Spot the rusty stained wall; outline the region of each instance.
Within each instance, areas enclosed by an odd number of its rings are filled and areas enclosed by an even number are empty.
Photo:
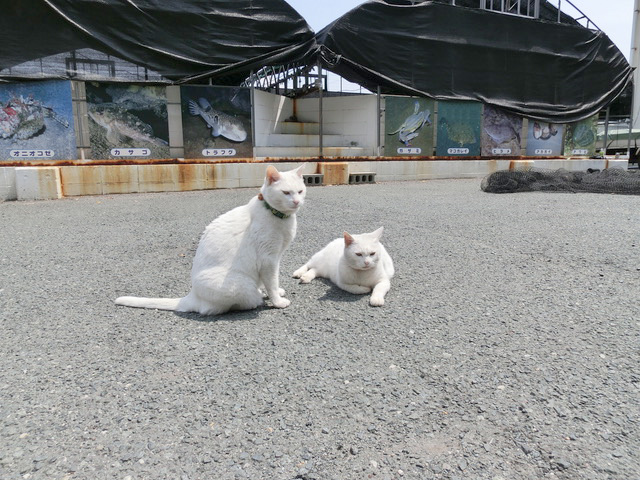
[[[151,165],[110,165],[88,166],[59,166],[63,196],[68,196],[133,193],[184,191],[227,188],[260,187],[263,183],[266,165],[260,163],[244,164],[173,164]],[[282,170],[298,167],[298,163],[282,164]],[[318,168],[314,165],[308,165],[307,170],[314,171]]]

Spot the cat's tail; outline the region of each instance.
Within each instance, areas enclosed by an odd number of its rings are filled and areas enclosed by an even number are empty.
[[[115,301],[116,304],[130,307],[155,309],[176,311],[181,298],[151,298],[141,297],[123,296],[117,298]]]

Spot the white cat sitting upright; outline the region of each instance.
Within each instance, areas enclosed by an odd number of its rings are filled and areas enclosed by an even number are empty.
[[[293,277],[300,278],[301,283],[308,283],[316,277],[328,278],[339,287],[348,292],[356,294],[363,294],[372,292],[369,303],[373,306],[383,306],[384,298],[390,287],[390,281],[395,272],[392,260],[385,248],[379,240],[383,231],[382,227],[373,232],[357,235],[351,235],[345,231],[343,237],[334,240],[321,250],[312,256],[307,263],[294,272]]]
[[[279,287],[279,271],[282,254],[296,235],[296,213],[304,202],[306,188],[302,175],[303,166],[287,172],[279,172],[274,166],[269,166],[259,195],[252,198],[248,204],[237,207],[218,217],[206,227],[196,251],[191,272],[192,289],[184,298],[150,298],[125,296],[116,299],[116,304],[133,307],[172,310],[183,312],[197,312],[203,315],[217,315],[233,310],[253,309],[263,304],[263,286],[274,307],[281,308],[289,307],[290,301],[284,297],[285,291]]]

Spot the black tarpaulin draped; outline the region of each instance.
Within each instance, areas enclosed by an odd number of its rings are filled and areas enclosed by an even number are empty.
[[[326,68],[373,91],[380,85],[382,93],[420,95],[442,100],[474,100],[498,106],[531,118],[556,122],[572,122],[597,113],[620,94],[630,79],[631,69],[625,58],[604,33],[590,30],[574,22],[562,23],[551,21],[558,11],[542,1],[540,20],[470,8],[477,0],[458,0],[456,7],[444,1],[377,0],[366,2],[330,24],[315,36],[305,20],[284,0],[21,0],[6,2],[0,17],[0,79],[43,78],[70,78],[136,82],[155,81],[179,83],[208,81],[220,85],[237,85],[264,66],[315,65],[319,52]]]
[[[597,113],[620,94],[630,79],[631,69],[623,55],[604,33],[579,26],[532,19],[427,1],[413,5],[378,1],[370,1],[349,12],[319,32],[316,38],[321,47],[325,66],[349,80],[373,90],[380,86],[383,93],[423,95],[442,100],[474,100],[498,106],[531,118],[557,122],[577,121]]]
[[[213,78],[217,75],[235,76],[239,83],[251,70],[265,65],[295,62],[308,55],[315,45],[312,31],[304,19],[283,0],[21,0],[5,6],[0,17],[0,42],[3,46],[0,58],[0,70],[11,68],[24,62],[66,52],[88,48],[117,57],[152,70],[168,79],[177,81],[206,73]]]

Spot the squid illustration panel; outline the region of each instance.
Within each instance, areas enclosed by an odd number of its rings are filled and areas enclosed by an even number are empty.
[[[481,136],[481,156],[488,156],[513,155],[519,156],[521,153],[521,140],[523,125],[523,118],[499,108],[489,105],[485,105],[484,108],[482,129]]]
[[[22,83],[8,83],[0,84],[0,161],[34,161],[76,159],[77,155],[72,105],[71,84],[68,80]]]
[[[598,115],[583,120],[566,125],[564,152],[564,156],[594,156],[596,152],[597,132],[597,127]]]
[[[236,87],[204,86],[182,86],[181,91],[181,102],[185,158],[231,157],[242,158],[249,158],[253,156],[251,92],[249,88]]]
[[[161,86],[146,86],[87,82],[86,87],[91,153],[92,159],[155,159],[170,158],[166,88]]]
[[[409,97],[387,96],[385,100],[385,156],[410,156],[414,155],[425,156],[433,156],[433,123],[434,101],[430,99]]]
[[[563,149],[563,145],[564,125],[544,122],[536,120],[529,120],[526,154],[529,156],[561,156]]]
[[[482,104],[477,102],[461,101],[438,101],[437,139],[436,154],[440,156],[480,156],[482,109]]]

